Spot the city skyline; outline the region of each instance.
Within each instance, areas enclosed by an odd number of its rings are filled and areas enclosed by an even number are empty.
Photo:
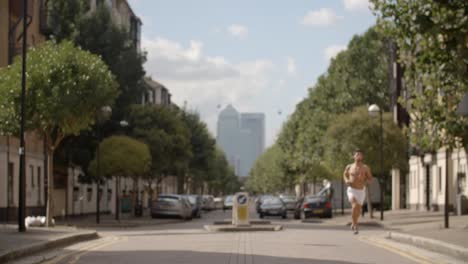
[[[229,163],[234,169],[237,176],[244,177],[248,176],[250,171],[258,157],[262,154],[265,149],[265,113],[243,113],[239,112],[230,104],[219,113],[217,124],[217,143],[224,152]]]

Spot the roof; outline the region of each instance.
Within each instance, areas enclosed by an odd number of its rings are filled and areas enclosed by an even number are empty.
[[[220,116],[226,117],[227,116],[234,116],[238,117],[239,115],[239,113],[230,103],[227,107],[220,112]]]

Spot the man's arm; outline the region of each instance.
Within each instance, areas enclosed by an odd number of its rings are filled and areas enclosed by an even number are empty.
[[[349,173],[350,165],[347,165],[343,174],[343,177],[344,181],[346,184],[349,183]]]

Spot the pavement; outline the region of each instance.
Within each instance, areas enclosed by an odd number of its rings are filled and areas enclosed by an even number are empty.
[[[433,212],[405,210],[384,211],[384,221],[380,221],[380,212],[374,212],[374,219],[370,218],[368,213],[360,221],[362,226],[376,226],[381,227],[388,231],[386,238],[394,241],[412,245],[432,251],[437,251],[441,253],[468,261],[468,215],[464,215],[460,216],[450,215],[449,220],[449,229],[444,228],[444,217],[443,212]],[[331,221],[326,221],[327,224],[350,225],[350,212],[346,211],[344,217],[339,210]]]
[[[120,221],[115,220],[113,216],[109,215],[102,215],[100,224],[96,224],[96,219],[95,215],[89,215],[87,216],[70,218],[56,221],[56,226],[48,228],[44,227],[29,227],[25,233],[17,232],[17,225],[9,224],[0,225],[0,263],[4,263],[33,255],[42,251],[69,246],[76,243],[99,238],[98,231],[109,230],[118,230],[130,228],[146,227],[165,224],[180,223],[180,219],[153,219],[148,216],[140,217],[134,217],[127,215],[123,215]]]
[[[318,225],[303,223],[290,217],[286,219],[271,217],[272,224],[284,225],[285,229],[277,232],[243,232],[231,233],[207,232],[202,227],[207,224],[222,220],[229,216],[229,212],[214,211],[206,214],[200,219],[179,223],[165,225],[114,230],[104,230],[100,232],[102,239],[66,248],[55,258],[50,259],[42,263],[53,264],[71,263],[75,264],[112,263],[118,264],[123,263],[198,264],[216,264],[220,263],[235,264],[323,264],[348,264],[379,263],[388,264],[393,263],[406,264],[421,263],[410,258],[361,240],[361,235],[355,236],[347,226]],[[372,236],[382,233],[381,229],[377,227],[370,227],[362,231],[362,236]],[[29,264],[35,262],[23,262],[20,264]]]
[[[4,263],[37,253],[48,249],[70,245],[76,243],[97,238],[98,236],[97,232],[93,230],[83,230],[72,227],[35,228],[30,228],[25,232],[20,234],[17,230],[17,225],[0,225],[0,263]]]
[[[131,262],[146,263],[297,263],[468,263],[468,216],[450,216],[450,229],[443,229],[443,214],[439,212],[421,212],[401,210],[385,212],[385,221],[379,221],[380,214],[376,212],[373,220],[366,215],[362,220],[361,233],[355,237],[347,226],[350,218],[349,211],[343,216],[337,212],[332,219],[313,219],[305,224],[299,220],[271,218],[272,224],[285,226],[281,232],[262,232],[218,233],[206,232],[203,227],[216,221],[222,221],[230,216],[230,212],[215,211],[204,214],[202,218],[187,222],[171,219],[136,218],[128,216],[117,222],[108,215],[101,218],[101,225],[96,228],[94,216],[68,220],[67,224],[72,226],[59,225],[53,228],[31,228],[25,233],[17,233],[15,225],[0,225],[0,263],[10,260],[15,260],[19,263],[127,263]],[[38,253],[51,247],[57,248],[52,252]],[[359,252],[367,252],[365,257]],[[80,241],[98,238],[90,241]]]

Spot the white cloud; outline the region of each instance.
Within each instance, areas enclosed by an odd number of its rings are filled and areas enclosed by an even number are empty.
[[[247,37],[249,32],[248,28],[242,25],[235,24],[228,26],[228,32],[234,37],[238,38],[243,39]]]
[[[302,20],[302,24],[304,25],[311,26],[326,26],[334,24],[339,20],[343,18],[337,15],[336,15],[334,11],[328,8],[320,8],[322,9],[311,11],[309,11]]]
[[[275,67],[271,60],[259,59],[237,63],[229,62],[226,58],[219,56],[211,56],[204,54],[202,41],[191,41],[186,45],[163,38],[147,39],[143,38],[141,47],[148,52],[148,60],[145,66],[147,74],[167,87],[172,94],[175,103],[182,106],[184,101],[187,101],[190,108],[197,109],[214,134],[219,105],[224,106],[231,103],[241,110],[248,109],[255,109],[255,105],[248,105],[249,99],[260,97],[271,87],[270,80]]]
[[[347,10],[355,11],[356,10],[369,10],[369,6],[370,6],[369,0],[343,0],[344,5]]]
[[[346,50],[347,46],[345,45],[331,45],[325,49],[325,59],[327,62],[331,60],[333,58],[340,52],[344,50]]]
[[[291,57],[287,57],[287,72],[290,74],[295,74],[296,72],[296,65],[295,60]]]

